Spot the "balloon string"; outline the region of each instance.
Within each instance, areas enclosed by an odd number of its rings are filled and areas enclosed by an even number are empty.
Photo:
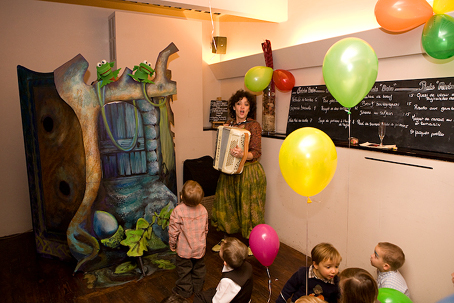
[[[213,16],[212,11],[211,0],[209,0],[209,6],[210,16],[212,28],[211,36],[211,40],[216,52],[217,52],[217,47],[216,40],[214,38],[214,32],[215,28],[214,27]],[[215,57],[216,53],[210,58],[213,59]]]
[[[211,6],[211,0],[209,0],[209,6],[210,16],[212,28],[211,37],[212,35],[212,41],[214,45],[215,49],[216,51],[217,49],[217,47],[216,42],[214,38],[214,25],[212,13]]]
[[[351,113],[349,109],[348,114],[348,146],[350,149],[351,139]]]
[[[272,291],[271,286],[271,279],[269,271],[269,269],[267,266],[266,269],[268,276],[268,283],[269,293],[269,297],[267,303],[271,302],[270,301]]]
[[[347,227],[346,247],[346,256],[345,261],[347,267],[348,264],[348,245],[349,225],[349,211],[350,183],[350,153],[348,153],[348,163],[347,182],[347,224],[346,229]],[[350,139],[351,119],[350,121],[351,113],[349,108],[348,110],[348,120],[349,128],[348,126],[349,132],[349,149],[351,141]]]
[[[308,294],[308,277],[310,266],[308,266],[308,248],[309,234],[308,229],[309,231],[308,224],[308,219],[309,221],[308,213],[309,205],[305,205],[307,206],[306,209],[306,254],[305,252],[306,266],[307,270],[306,271],[306,297]]]

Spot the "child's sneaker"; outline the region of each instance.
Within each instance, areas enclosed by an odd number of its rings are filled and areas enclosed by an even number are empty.
[[[214,246],[213,245],[212,251],[214,252],[218,252],[220,251],[222,242],[224,242],[224,239],[220,240],[222,241],[218,241],[220,242]]]

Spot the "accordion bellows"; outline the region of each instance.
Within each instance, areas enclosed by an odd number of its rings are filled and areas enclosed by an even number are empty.
[[[219,126],[217,130],[217,134],[215,154],[213,165],[214,168],[228,174],[238,174],[242,173],[244,165],[246,161],[249,147],[249,142],[251,134],[248,130],[244,129],[225,126]],[[230,154],[230,150],[236,146],[240,147],[244,151],[244,155],[242,159],[236,158]]]

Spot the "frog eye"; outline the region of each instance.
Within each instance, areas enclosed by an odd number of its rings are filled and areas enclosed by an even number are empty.
[[[151,63],[147,63],[147,65],[151,67],[152,66]]]
[[[102,64],[106,64],[107,62],[105,59],[101,61]]]
[[[145,60],[142,62],[146,65],[148,65],[148,64],[147,60]]]
[[[100,63],[99,61],[97,64],[97,67],[101,67],[102,65],[101,61]]]

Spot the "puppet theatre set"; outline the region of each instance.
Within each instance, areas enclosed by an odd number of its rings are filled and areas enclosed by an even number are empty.
[[[84,77],[89,65],[82,55],[78,55],[50,73],[38,73],[18,65],[18,74],[21,104],[35,238],[38,253],[66,260],[75,258],[78,262],[73,272],[82,271],[90,275],[86,277],[93,288],[124,283],[159,270],[174,269],[173,255],[168,248],[168,225],[170,214],[177,203],[174,141],[171,127],[173,117],[171,107],[172,97],[176,92],[176,82],[170,79],[170,72],[167,68],[168,57],[179,49],[172,43],[158,54],[155,67],[145,61],[133,68],[115,69],[114,62],[102,61],[96,64],[97,81],[89,85],[84,82]]]
[[[176,94],[176,82],[171,80],[171,72],[167,68],[169,56],[179,51],[173,42],[159,53],[154,67],[146,60],[132,68],[116,67],[114,62],[103,60],[96,64],[87,62],[80,53],[49,74],[33,71],[21,66],[17,67],[34,232],[37,250],[40,255],[76,261],[74,272],[84,272],[90,287],[104,287],[122,284],[161,270],[172,270],[174,266],[174,254],[168,248],[168,225],[170,214],[177,204],[176,167],[173,131],[172,96]],[[301,127],[288,134],[281,147],[278,162],[285,181],[293,190],[311,202],[311,197],[322,191],[334,176],[337,165],[337,156],[334,142],[325,132],[313,127]],[[358,38],[345,38],[336,43],[327,51],[323,64],[323,77],[328,91],[342,107],[350,130],[352,109],[373,89],[378,73],[378,59],[370,44]],[[445,13],[454,10],[449,1],[441,1],[433,8],[425,1],[394,1],[378,0],[375,10],[377,21],[386,30],[392,33],[405,32],[425,23],[421,42],[427,54],[435,59],[446,59],[454,56],[454,19]],[[267,40],[263,45],[266,66],[254,66],[244,76],[245,87],[252,92],[272,93],[275,86],[282,91],[294,90],[295,79],[289,70],[274,69],[271,56],[271,46]],[[279,250],[279,238],[270,226],[263,224],[255,227],[251,232],[250,245],[255,257],[266,267],[271,265]],[[273,100],[268,98],[264,131],[274,132]],[[83,81],[88,68],[96,68],[97,80],[89,85]],[[396,294],[384,295],[391,302],[402,302]]]

